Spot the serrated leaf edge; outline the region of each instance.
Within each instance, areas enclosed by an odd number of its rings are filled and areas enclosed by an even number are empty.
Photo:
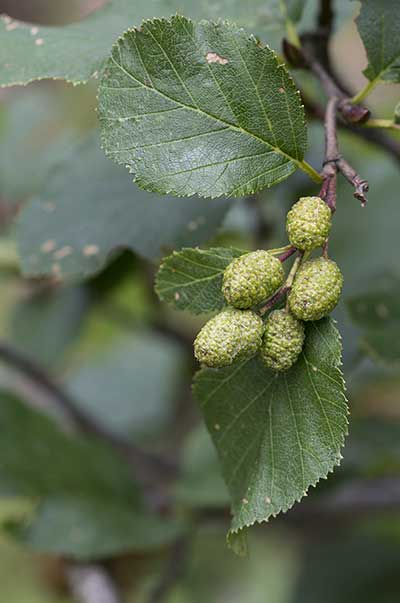
[[[144,19],[140,25],[126,29],[117,39],[112,46],[110,56],[105,60],[96,96],[97,103],[96,112],[98,114],[100,91],[105,70],[112,58],[114,51],[129,33],[135,34],[141,32],[143,25],[171,23],[175,20],[200,25],[204,24],[223,25],[236,29],[236,33],[241,33],[246,36],[247,40],[253,42],[261,49],[265,49],[271,53],[278,69],[283,69],[287,76],[289,84],[297,97],[302,111],[302,124],[307,130],[307,124],[304,105],[302,101],[301,94],[285,64],[280,61],[276,52],[265,43],[261,43],[253,34],[249,34],[243,27],[239,27],[236,23],[221,19],[214,20],[206,19],[196,21],[175,12],[170,18],[156,18]],[[297,168],[301,169],[317,182],[323,181],[318,172],[303,160],[296,160],[264,140],[256,136],[261,142],[267,145],[277,153],[288,158],[289,162],[293,163],[293,170],[287,175],[283,175],[272,184],[265,186],[262,190],[267,189],[283,181],[295,172]],[[196,195],[202,198],[215,199],[228,196],[240,197],[244,194],[237,195],[233,192],[222,192],[216,195],[205,196],[200,194],[196,191],[192,191],[186,194],[178,194],[171,190],[166,190],[161,193],[182,198],[189,198]],[[134,176],[133,180],[141,189],[160,194],[160,191],[149,183],[144,183],[131,165],[124,164],[130,174]],[[108,158],[115,162],[115,157],[105,148],[106,144],[102,130],[100,128],[100,147]],[[250,135],[247,131],[226,121],[228,126],[245,134]],[[308,147],[308,140],[306,135],[304,152]],[[141,158],[136,158],[136,163],[140,162]],[[160,95],[156,88],[152,90]],[[189,106],[185,106],[186,109],[194,109]],[[260,189],[252,189],[253,193]]]
[[[328,479],[328,476],[334,472],[334,469],[340,465],[343,458],[341,451],[344,447],[346,438],[349,432],[349,423],[348,418],[350,415],[350,410],[348,404],[348,400],[345,394],[347,388],[341,368],[343,364],[342,353],[337,363],[334,367],[337,371],[339,379],[343,387],[341,394],[345,403],[346,411],[346,421],[345,425],[346,429],[341,436],[335,461],[330,469],[313,482],[309,484],[306,490],[298,497],[277,512],[270,515],[264,519],[255,519],[254,521],[246,523],[242,526],[235,529],[230,529],[227,534],[227,538],[228,546],[231,548],[229,541],[231,535],[236,535],[253,526],[267,523],[281,514],[286,514],[295,504],[300,502],[307,496],[311,488],[315,488],[320,481]],[[192,391],[195,398],[197,398],[196,393],[196,388],[197,382],[203,372],[213,369],[202,368],[195,374],[192,384]],[[339,330],[335,327],[335,334],[337,342],[341,344],[342,338]],[[240,364],[240,368],[249,362],[253,358],[249,358]],[[338,321],[331,319],[332,324],[336,326]]]
[[[188,251],[199,251],[205,254],[216,255],[214,252],[218,249],[225,249],[240,252],[244,255],[248,251],[232,247],[213,247],[206,249],[204,249],[197,246],[195,247],[184,247],[179,250],[175,250],[170,254],[163,258],[156,273],[154,281],[154,290],[161,302],[171,304],[178,310],[185,310],[166,299],[160,291],[158,287],[160,275],[163,269],[168,270],[167,262],[172,258],[180,255]],[[208,310],[196,310],[190,309],[190,313],[194,315],[199,315],[210,312]],[[224,274],[222,270],[220,274]]]

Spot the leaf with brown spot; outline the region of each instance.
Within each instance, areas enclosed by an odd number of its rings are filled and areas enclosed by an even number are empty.
[[[194,199],[189,204],[184,200],[171,197],[162,197],[144,192],[132,185],[130,176],[120,167],[116,166],[104,156],[100,149],[97,137],[91,137],[77,149],[74,155],[48,181],[42,195],[35,198],[21,209],[17,226],[17,236],[23,272],[30,276],[52,275],[65,279],[86,277],[98,271],[106,264],[114,250],[128,248],[153,261],[178,246],[201,244],[215,234],[231,205],[229,200],[222,200],[217,203],[208,200]]]

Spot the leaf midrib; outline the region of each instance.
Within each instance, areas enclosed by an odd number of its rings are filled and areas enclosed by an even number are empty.
[[[133,81],[149,91],[157,94],[163,98],[175,103],[184,109],[192,111],[222,124],[224,124],[233,130],[254,138],[271,149],[276,153],[286,158],[304,171],[309,172],[309,171],[305,169],[305,162],[292,157],[281,149],[273,145],[268,141],[257,135],[220,117],[214,115],[204,110],[185,104],[164,92],[162,92],[156,88],[149,86],[136,77],[121,64],[117,62],[113,55],[111,55],[110,60],[124,73]],[[101,84],[98,88],[102,88]]]
[[[381,32],[380,55],[380,60],[381,68],[372,80],[368,80],[374,85],[378,83],[378,82],[382,81],[384,74],[391,70],[396,61],[400,59],[400,51],[393,57],[389,61],[385,67],[384,54],[384,38],[385,14],[383,14],[381,18]],[[368,65],[367,68],[368,71]]]

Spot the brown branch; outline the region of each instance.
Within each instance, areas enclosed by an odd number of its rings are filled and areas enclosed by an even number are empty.
[[[323,179],[323,183],[319,194],[320,198],[324,199],[331,210],[333,214],[336,209],[336,181],[337,167],[336,163],[339,157],[339,152],[337,136],[337,127],[336,114],[338,102],[338,97],[332,97],[328,102],[325,115],[325,153],[322,173]]]
[[[396,161],[400,163],[400,144],[391,137],[378,130],[374,131],[364,129],[357,126],[364,123],[370,116],[368,109],[362,106],[354,106],[348,101],[351,95],[344,85],[333,71],[329,58],[329,41],[334,17],[333,0],[320,0],[318,17],[315,31],[304,35],[302,41],[305,47],[306,56],[298,56],[303,50],[297,50],[297,57],[298,67],[311,69],[320,81],[328,97],[337,96],[340,100],[338,108],[344,120],[338,123],[338,127],[347,129],[361,138],[383,149],[393,157]],[[308,115],[314,118],[324,120],[324,110],[315,102],[303,96],[303,101]],[[356,190],[363,198],[364,190]],[[288,49],[289,58],[290,62],[290,49]]]
[[[368,109],[360,105],[353,105],[345,93],[340,88],[327,70],[317,59],[315,53],[319,50],[314,48],[314,35],[310,34],[303,37],[304,48],[297,50],[302,56],[304,60],[303,65],[316,75],[328,97],[328,101],[324,115],[325,139],[325,154],[322,173],[323,179],[323,184],[320,191],[320,195],[326,202],[333,213],[336,208],[336,175],[339,170],[355,189],[354,194],[364,207],[367,201],[366,194],[369,187],[367,181],[359,176],[354,168],[344,159],[340,156],[337,137],[337,111],[348,124],[361,123],[367,120],[370,114]],[[332,18],[331,4],[322,2],[319,20],[325,22]],[[314,114],[321,113],[318,106],[311,106]],[[328,40],[326,38],[325,43],[327,49]]]
[[[338,99],[337,108],[345,122],[350,124],[363,123],[369,119],[370,115],[369,109],[362,105],[356,105],[352,104],[346,93],[341,89],[332,76],[321,63],[315,58],[309,38],[304,37],[305,46],[302,52],[304,59],[304,64],[318,79],[328,98],[336,97]]]
[[[366,205],[367,201],[366,193],[367,193],[369,189],[369,185],[367,180],[361,178],[354,168],[344,159],[340,158],[336,163],[337,168],[352,185],[355,188],[354,197],[360,200],[363,207]]]
[[[392,158],[398,162],[400,162],[400,144],[393,138],[378,130],[367,130],[362,127],[346,123],[340,119],[337,124],[337,128],[346,130],[352,133],[358,137],[382,149],[389,154]],[[302,91],[302,99],[308,117],[316,120],[323,121],[325,117],[325,113],[323,107],[310,98],[310,97]]]
[[[319,194],[321,198],[325,200],[333,213],[336,209],[336,175],[338,171],[342,173],[355,189],[354,196],[361,201],[363,207],[367,202],[366,193],[369,187],[368,182],[360,177],[354,168],[344,159],[340,156],[337,137],[337,122],[336,113],[338,106],[340,100],[336,97],[331,97],[327,104],[324,123],[325,129],[325,156],[322,173],[323,179],[323,184]]]
[[[333,28],[334,17],[333,4],[332,0],[320,0],[319,10],[317,17],[318,30],[324,33],[327,40],[328,40],[332,32]]]

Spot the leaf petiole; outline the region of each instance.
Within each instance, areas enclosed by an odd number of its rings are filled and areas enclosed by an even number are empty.
[[[302,161],[298,161],[297,164],[299,168],[300,169],[308,175],[313,181],[317,183],[321,183],[323,179],[322,179],[321,175],[306,161],[304,160]]]
[[[374,80],[370,81],[368,81],[365,85],[356,95],[351,98],[351,103],[354,105],[361,103],[372,91],[378,83],[380,79],[376,78]]]
[[[268,252],[274,255],[278,255],[287,251],[293,247],[291,246],[293,245],[289,244],[288,245],[281,247],[268,250]]]
[[[392,119],[382,119],[376,118],[378,119],[372,119],[368,120],[365,124],[363,124],[364,127],[373,128],[380,128],[389,129],[400,130],[400,124],[396,124]]]

